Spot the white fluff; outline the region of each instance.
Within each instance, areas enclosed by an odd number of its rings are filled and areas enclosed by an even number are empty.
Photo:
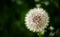
[[[37,32],[41,32],[48,26],[49,20],[48,13],[47,15],[46,11],[41,8],[36,8],[29,10],[30,11],[26,14],[25,21],[26,26],[30,31]]]

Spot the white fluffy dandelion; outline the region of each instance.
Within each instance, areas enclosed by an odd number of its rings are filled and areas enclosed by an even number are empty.
[[[35,32],[39,32],[43,31],[46,27],[47,25],[48,27],[49,18],[47,12],[46,14],[46,10],[45,12],[42,8],[33,8],[35,9],[31,9],[26,15],[25,20],[26,27],[31,31]]]

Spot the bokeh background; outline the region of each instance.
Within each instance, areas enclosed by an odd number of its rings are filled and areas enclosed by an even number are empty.
[[[24,21],[26,13],[31,9],[36,7],[36,3],[37,4],[39,3],[44,10],[46,10],[50,18],[49,22],[50,20],[49,25],[46,29],[46,33],[45,31],[44,37],[60,37],[60,0],[40,0],[37,2],[36,2],[37,0],[0,0],[0,37],[39,37],[39,34],[38,36],[36,32],[32,32],[27,29],[25,25],[25,21]],[[52,31],[48,29],[50,26],[54,27],[54,30]],[[50,35],[50,32],[52,32],[52,35]]]

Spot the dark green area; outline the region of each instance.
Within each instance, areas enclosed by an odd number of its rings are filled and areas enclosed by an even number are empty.
[[[26,23],[24,21],[26,13],[32,8],[34,8],[37,3],[41,4],[41,7],[47,11],[49,15],[50,19],[49,25],[46,29],[46,31],[44,35],[44,37],[49,37],[50,30],[48,28],[51,26],[53,26],[55,29],[52,31],[56,33],[55,34],[53,37],[60,37],[60,0],[40,0],[39,2],[35,2],[34,0],[0,0],[0,37],[38,37],[37,33],[32,32],[30,31],[26,28],[24,23]],[[49,4],[47,5],[46,6],[44,2],[48,1]]]

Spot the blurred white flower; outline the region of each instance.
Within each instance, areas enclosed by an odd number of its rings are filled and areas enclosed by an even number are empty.
[[[49,2],[47,1],[43,3],[47,6],[48,4],[49,6]]]
[[[26,26],[30,31],[37,32],[41,32],[48,26],[49,20],[48,13],[47,15],[46,11],[41,8],[36,8],[32,9],[26,14],[25,21]]]
[[[40,2],[46,5],[47,6],[50,4],[49,1],[43,1],[45,2]]]
[[[55,33],[50,32],[49,36],[53,37],[55,34]]]
[[[40,4],[36,4],[36,6],[38,9],[41,5]]]
[[[55,29],[51,26],[50,25],[50,30],[54,30]]]

